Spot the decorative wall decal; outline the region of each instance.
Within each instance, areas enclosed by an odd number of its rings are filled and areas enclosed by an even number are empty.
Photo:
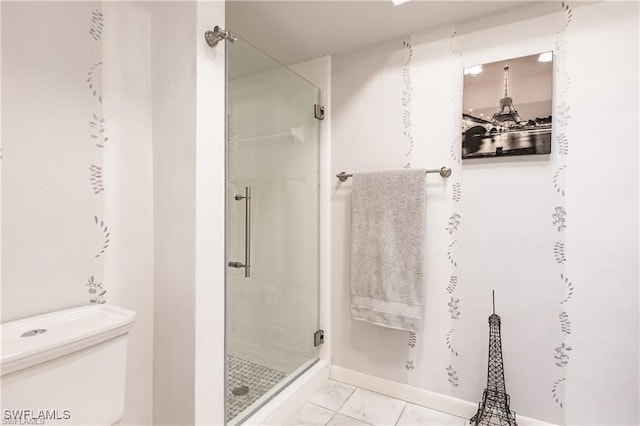
[[[552,397],[558,405],[562,408],[563,408],[563,403],[560,399],[560,391],[559,387],[561,386],[566,379],[567,378],[562,378],[555,381],[552,387],[551,393]]]
[[[412,331],[409,332],[409,337],[408,346],[412,348],[415,348],[417,337],[416,333]]]
[[[553,186],[556,191],[557,192],[563,196],[565,196],[565,193],[564,186],[562,183],[562,175],[565,170],[567,166],[563,165],[557,169],[553,176]]]
[[[461,187],[460,182],[457,182],[453,184],[453,192],[452,197],[453,201],[458,202],[460,201],[461,197]]]
[[[412,136],[411,109],[412,89],[413,91],[411,76],[411,64],[413,53],[412,45],[407,41],[403,41],[403,43],[405,58],[402,70],[402,79],[404,87],[402,92],[401,101],[403,109],[402,120],[404,129],[403,133],[408,143],[407,158],[407,162],[404,168],[410,168],[411,156],[414,146],[414,141]]]
[[[86,285],[88,287],[88,291],[91,296],[89,302],[93,304],[102,304],[106,303],[104,296],[106,294],[106,290],[103,289],[103,284],[97,281],[94,276],[90,276]]]
[[[560,233],[566,229],[565,185],[567,169],[567,160],[569,153],[569,139],[567,130],[571,117],[571,107],[567,101],[571,80],[567,68],[568,61],[567,57],[568,45],[567,30],[572,18],[572,10],[566,3],[562,3],[562,8],[566,15],[566,19],[562,28],[558,33],[555,44],[556,58],[555,62],[557,99],[556,116],[556,126],[557,135],[555,140],[558,154],[559,166],[553,174],[553,189],[560,197],[552,215],[553,224]],[[560,305],[562,309],[558,314],[560,329],[563,337],[561,343],[555,350],[553,361],[556,366],[563,368],[568,364],[571,347],[566,341],[571,334],[571,321],[565,308],[574,295],[573,285],[561,271],[560,278],[564,285],[564,295]],[[555,381],[552,386],[551,397],[560,408],[564,408],[563,396],[567,378],[563,377]],[[559,240],[554,245],[554,255],[555,261],[562,272],[566,267],[566,260],[565,246],[562,233]]]
[[[450,155],[453,161],[458,162],[459,160],[456,150],[456,147],[458,144],[456,140],[453,140],[451,144],[450,151]]]
[[[454,369],[452,365],[449,365],[446,369],[449,383],[453,386],[456,387],[458,386],[458,381],[459,379],[457,375],[457,371]]]
[[[559,133],[556,138],[556,142],[558,147],[558,152],[562,155],[567,155],[569,147],[568,146],[568,140],[567,136],[563,133]]]
[[[570,335],[571,333],[571,323],[568,315],[566,311],[561,311],[558,316],[559,316],[561,332],[565,335]]]
[[[102,36],[103,26],[103,14],[99,10],[95,10],[92,12],[91,23],[89,33],[92,38],[96,41],[100,41]]]
[[[570,112],[570,107],[568,106],[563,102],[557,107],[557,121],[560,126],[567,126],[571,117]]]
[[[449,284],[447,287],[447,292],[451,295],[454,291],[457,285],[458,281],[458,277],[453,275],[450,278]]]
[[[90,169],[90,182],[95,195],[99,194],[104,191],[102,175],[102,167],[97,166],[92,164],[89,169]]]
[[[414,369],[415,368],[414,365],[413,361],[407,361],[406,365],[405,366],[406,369],[410,371]]]
[[[564,244],[563,242],[556,242],[554,245],[554,253],[555,259],[558,264],[564,264],[566,261],[565,251]]]
[[[411,112],[409,111],[404,111],[403,114],[403,126],[406,128],[404,129],[411,127]]]
[[[455,329],[451,329],[447,334],[446,337],[446,342],[447,346],[451,353],[455,355],[456,357],[458,356],[458,352],[454,350],[454,349],[451,342],[451,336],[454,330]]]
[[[566,14],[566,19],[563,30],[566,30],[572,20],[572,10],[568,4],[562,1],[561,5]]]
[[[109,245],[110,239],[110,234],[107,227],[102,220],[99,220],[97,216],[94,216],[95,223],[99,227],[102,232],[103,238],[102,242],[102,246],[99,252],[94,257],[98,258],[99,257],[104,254]]]
[[[453,248],[456,243],[457,243],[457,239],[456,241],[452,241],[449,245],[447,251],[447,256],[450,262],[453,266],[457,267],[457,264],[453,256]]]
[[[99,89],[99,79],[101,68],[103,64],[102,62],[98,62],[92,66],[91,66],[87,74],[87,80],[88,86],[93,96],[97,98],[100,103],[102,103],[102,95]]]
[[[460,111],[462,100],[462,78],[454,82],[455,87],[452,93],[451,101],[452,105],[452,111]],[[461,52],[457,43],[457,35],[456,31],[453,31],[449,40],[449,50],[456,60],[456,62],[459,62],[461,57]],[[450,151],[450,155],[452,160],[457,163],[460,163],[460,157],[458,153],[460,142],[457,137],[451,140]],[[459,134],[459,132],[462,127],[462,121],[460,116],[458,113],[454,112],[454,118],[453,122],[455,134]]]
[[[566,227],[566,211],[564,207],[562,206],[557,206],[559,207],[555,207],[554,212],[552,215],[553,222],[553,226],[555,226],[559,232],[562,232]]]
[[[569,359],[569,355],[566,353],[571,351],[573,349],[572,348],[564,343],[563,342],[560,346],[555,348],[556,354],[554,357],[557,361],[556,360],[556,365],[560,367],[565,367],[568,363]]]
[[[460,224],[460,215],[454,212],[449,218],[448,227],[444,229],[446,230],[451,234],[458,229],[458,227]]]
[[[543,52],[537,54],[495,62],[472,66],[464,69],[463,105],[462,110],[462,159],[518,155],[551,154],[553,104],[552,100],[553,52]],[[520,84],[524,89],[511,93],[511,83]],[[494,98],[490,93],[499,93],[503,96]],[[549,94],[540,98],[542,93]]]
[[[572,298],[574,289],[573,284],[569,281],[567,277],[566,277],[562,274],[560,274],[561,281],[565,281],[564,282],[567,288],[565,293],[566,295],[560,304],[564,304],[566,303]]]
[[[458,319],[460,315],[458,304],[460,300],[455,298],[451,297],[449,302],[448,303],[449,308],[448,311],[451,315],[452,320],[453,319]]]
[[[407,159],[407,163],[404,167],[408,169],[410,168],[410,157],[414,147],[414,140],[412,136],[407,132],[405,130],[404,135],[409,142],[409,146],[408,151],[406,155]]]
[[[459,56],[461,55],[461,52],[458,46],[457,41],[457,32],[453,31],[450,37],[449,42],[449,48],[450,52],[454,55]]]
[[[95,143],[96,147],[103,148],[109,139],[106,135],[105,130],[105,120],[103,117],[99,117],[95,112],[92,116],[93,116],[93,120],[89,122],[89,126],[93,129],[91,136]]]

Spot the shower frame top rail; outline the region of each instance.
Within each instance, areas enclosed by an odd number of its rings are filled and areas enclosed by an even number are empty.
[[[439,169],[428,169],[424,172],[427,173],[439,173],[441,177],[446,178],[448,178],[452,173],[451,168],[443,166]],[[342,182],[345,182],[348,178],[353,177],[353,174],[348,174],[344,171],[339,173],[335,176]]]

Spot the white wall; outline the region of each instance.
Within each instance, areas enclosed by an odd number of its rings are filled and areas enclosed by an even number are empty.
[[[427,175],[427,215],[425,328],[418,335],[415,350],[409,346],[408,334],[351,320],[349,305],[350,183],[334,184],[332,198],[333,364],[477,403],[486,381],[487,318],[491,311],[491,290],[496,289],[497,313],[501,315],[507,391],[511,394],[512,408],[522,415],[554,423],[638,424],[638,171],[638,4],[608,3],[587,6],[510,25],[470,31],[471,25],[438,29],[333,58],[332,89],[333,102],[332,173],[412,168],[452,167],[454,173],[447,181],[435,175]],[[547,51],[556,50],[554,101],[554,138],[551,156],[460,161],[460,109],[462,105],[462,67]],[[566,209],[567,228],[559,232],[552,219],[556,206]],[[560,313],[565,311],[571,324],[571,333],[561,331]],[[451,214],[460,214],[460,224],[452,232],[446,231]],[[564,367],[555,357],[561,352],[568,356]],[[566,261],[555,255],[554,248],[564,249]],[[594,167],[617,172],[594,174]],[[450,287],[451,277],[457,277],[457,284]],[[451,302],[459,314],[449,312]],[[563,151],[565,136],[569,152]]]
[[[155,3],[152,24],[152,64],[154,196],[154,228],[155,287],[154,310],[157,314],[154,323],[154,424],[192,424],[194,420],[194,402],[195,380],[194,374],[195,342],[195,237],[196,93],[195,52],[196,35],[192,29],[195,24],[196,4],[191,2]],[[171,28],[171,36],[167,37],[167,28]]]
[[[124,424],[147,424],[151,422],[153,259],[153,238],[151,154],[151,109],[149,68],[150,16],[146,7],[131,3],[71,2],[25,3],[3,3],[3,84],[11,89],[3,93],[3,147],[6,155],[3,161],[3,200],[2,317],[4,321],[89,303],[91,298],[86,283],[91,275],[105,288],[104,301],[134,310],[137,314],[136,324],[130,335]],[[103,13],[102,30],[90,35],[94,13]],[[103,119],[102,134],[88,124]],[[90,169],[99,172],[91,182]],[[91,82],[86,81],[93,66]]]
[[[197,104],[196,143],[196,222],[195,345],[195,424],[224,424],[225,382],[225,355],[224,344],[225,321],[224,278],[226,269],[225,260],[225,221],[222,207],[225,197],[225,55],[225,44],[213,50],[203,41],[203,34],[216,25],[225,26],[225,3],[220,1],[198,3],[197,10],[196,34]]]
[[[94,112],[100,112],[100,106],[91,95],[86,83],[89,67],[101,59],[100,45],[87,34],[90,15],[99,3],[49,3],[40,5],[16,2],[3,4],[3,67],[2,128],[3,150],[3,195],[2,322],[88,303],[89,297],[85,284],[91,275],[103,281],[103,258],[95,258],[101,247],[101,237],[94,221],[94,216],[103,217],[102,197],[93,193],[89,180],[89,168],[102,153],[92,141],[88,124]],[[52,45],[47,49],[42,49],[42,42],[46,38]]]
[[[130,335],[128,357],[126,412],[121,424],[151,424],[152,404],[153,315],[154,271],[153,246],[153,174],[151,110],[151,78],[150,73],[151,13],[148,5],[132,2],[112,2],[102,5],[106,26],[103,38],[103,62],[104,114],[111,142],[105,151],[104,161],[105,179],[105,219],[115,237],[112,242],[110,256],[105,257],[105,282],[110,283],[111,291],[109,303],[135,310],[137,314],[136,324]]]
[[[224,219],[224,112],[224,42],[214,50],[204,44],[204,31],[217,25],[224,26],[224,2],[158,2],[153,5],[151,67],[152,71],[154,195],[155,316],[154,327],[154,424],[221,424],[224,420]]]

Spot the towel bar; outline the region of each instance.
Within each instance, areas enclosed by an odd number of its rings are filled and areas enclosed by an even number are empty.
[[[429,169],[424,172],[429,173],[439,173],[441,177],[446,178],[448,178],[452,173],[451,168],[445,167],[444,166],[439,169]],[[345,172],[341,172],[336,175],[336,176],[341,182],[345,182],[349,177],[353,177],[353,174],[348,174]]]

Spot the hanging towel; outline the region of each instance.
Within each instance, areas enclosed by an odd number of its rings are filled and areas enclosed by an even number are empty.
[[[392,328],[413,331],[422,329],[424,293],[423,286],[425,266],[424,259],[425,227],[425,170],[399,170],[395,171],[354,174],[352,196],[351,277],[351,309],[353,318]]]

